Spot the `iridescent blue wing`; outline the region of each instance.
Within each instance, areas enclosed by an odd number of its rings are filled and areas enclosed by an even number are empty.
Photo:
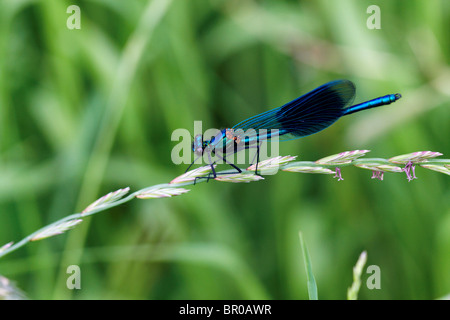
[[[279,129],[280,141],[296,139],[316,133],[328,127],[340,118],[344,113],[344,109],[352,103],[355,95],[355,86],[350,80],[336,80],[325,84],[298,98],[282,106],[252,117],[239,123],[232,128],[246,131],[249,129]],[[252,141],[252,136],[248,138]]]

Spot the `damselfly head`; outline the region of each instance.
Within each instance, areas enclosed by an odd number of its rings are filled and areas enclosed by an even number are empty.
[[[192,144],[192,151],[197,155],[202,155],[203,153],[204,147],[203,142],[203,138],[202,134],[199,134],[195,136],[193,141]]]

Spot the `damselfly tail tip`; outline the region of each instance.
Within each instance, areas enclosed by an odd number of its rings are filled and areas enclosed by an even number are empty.
[[[403,96],[399,93],[398,93],[394,94],[394,95],[396,99],[397,100],[398,100]]]

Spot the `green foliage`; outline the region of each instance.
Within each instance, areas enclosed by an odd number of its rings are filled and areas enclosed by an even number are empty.
[[[353,269],[353,282],[351,286],[347,291],[347,299],[350,300],[357,300],[359,289],[360,291],[361,285],[361,278],[365,264],[367,260],[367,252],[363,251],[358,260],[354,268]]]
[[[203,120],[204,129],[228,127],[248,117],[281,105],[327,81],[339,78],[351,79],[357,86],[356,102],[399,91],[404,97],[395,104],[346,117],[319,134],[282,144],[280,154],[299,154],[298,160],[319,159],[343,150],[370,149],[376,155],[398,155],[420,150],[438,151],[449,157],[450,78],[448,29],[450,5],[447,1],[381,1],[381,30],[366,29],[368,1],[207,1],[201,0],[103,1],[76,1],[81,9],[81,30],[69,30],[66,26],[68,1],[0,0],[0,245],[19,240],[50,223],[81,210],[104,194],[128,185],[132,191],[172,180],[188,167],[171,163],[171,132],[179,127],[193,131],[193,120]],[[322,299],[345,299],[355,256],[366,249],[370,264],[381,267],[381,290],[370,290],[361,285],[358,299],[434,299],[450,293],[450,217],[449,176],[417,167],[417,180],[407,183],[403,174],[391,174],[381,182],[370,179],[370,171],[343,168],[345,180],[337,182],[328,176],[281,173],[263,181],[247,184],[204,183],[191,187],[197,189],[179,197],[132,202],[116,207],[107,213],[85,218],[73,231],[25,246],[0,260],[0,274],[14,281],[30,299],[104,299],[108,298],[167,299],[307,299],[306,277],[298,242],[298,230],[302,230],[312,257]],[[76,264],[82,269],[82,290],[66,289],[67,266]]]
[[[310,300],[318,300],[317,284],[316,283],[312,268],[312,265],[308,250],[306,245],[303,239],[302,234],[303,233],[299,232],[300,242],[302,250],[305,267],[307,280],[308,295]]]

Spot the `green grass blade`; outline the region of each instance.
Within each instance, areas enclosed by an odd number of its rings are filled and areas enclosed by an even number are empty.
[[[358,293],[361,285],[361,276],[362,272],[367,260],[367,255],[366,251],[363,251],[358,259],[357,263],[353,269],[353,281],[352,286],[348,289],[347,294],[347,299],[350,300],[357,300]]]
[[[300,233],[299,231],[300,244],[301,244],[304,260],[307,278],[307,283],[309,299],[312,300],[318,300],[318,296],[317,287],[314,275],[313,274],[311,262],[306,244],[304,242],[301,231]]]

